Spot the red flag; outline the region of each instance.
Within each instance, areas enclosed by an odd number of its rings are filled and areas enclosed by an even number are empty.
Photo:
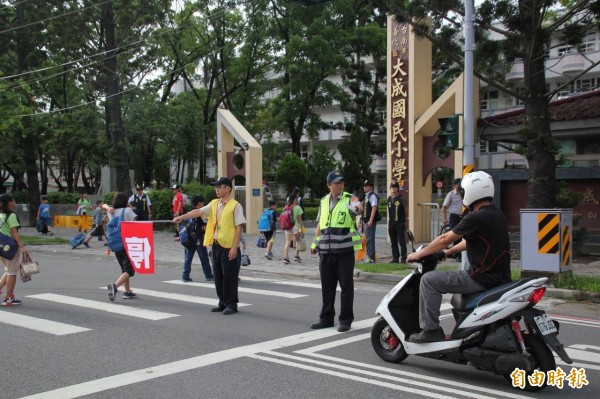
[[[152,221],[143,221],[139,222],[133,221],[121,221],[121,234],[123,242],[131,263],[136,272],[142,274],[154,274],[154,256],[153,233],[153,225]]]

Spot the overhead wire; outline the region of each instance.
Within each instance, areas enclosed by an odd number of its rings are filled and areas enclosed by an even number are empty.
[[[105,96],[100,99],[98,99],[78,104],[71,106],[53,110],[45,112],[36,112],[28,114],[13,115],[9,117],[15,118],[28,117],[46,115],[57,113],[72,109],[78,108],[111,98],[133,90],[139,88],[142,82],[129,88],[120,91],[111,95]],[[186,67],[192,64],[192,61],[177,68],[170,70],[165,74],[169,74],[183,70]],[[216,50],[224,50],[228,47],[235,44],[235,42],[231,42]],[[300,6],[298,5],[292,5],[292,9]],[[171,30],[179,29],[181,27],[176,27]],[[145,40],[143,38],[140,42]],[[223,12],[230,10],[224,10]],[[213,16],[211,13],[211,17]]]

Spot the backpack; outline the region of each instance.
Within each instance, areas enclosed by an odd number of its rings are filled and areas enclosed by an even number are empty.
[[[195,249],[197,241],[198,236],[197,235],[196,227],[196,223],[193,219],[183,223],[179,225],[179,238],[180,244],[187,248]]]
[[[274,210],[269,208],[268,208],[263,211],[258,221],[258,226],[259,232],[268,232],[273,231],[275,227],[274,216]]]
[[[280,216],[280,221],[281,229],[284,230],[292,230],[295,224],[293,219],[293,213],[292,211],[293,207],[287,206],[286,206]]]
[[[108,247],[111,251],[116,252],[122,251],[125,249],[122,241],[121,230],[121,222],[124,217],[125,207],[122,211],[120,216],[115,216],[111,219],[107,225],[108,240]]]

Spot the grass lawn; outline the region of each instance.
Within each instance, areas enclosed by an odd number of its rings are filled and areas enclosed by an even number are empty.
[[[600,276],[593,276],[570,274],[565,273],[557,276],[551,284],[555,287],[565,289],[587,292],[600,293]],[[381,263],[365,264],[357,262],[355,267],[363,272],[399,275],[407,275],[415,268],[417,264],[397,264]],[[521,277],[521,269],[512,269],[511,274],[512,281],[518,281]],[[446,266],[440,266],[436,269],[441,271],[456,270],[459,265],[450,265]]]
[[[60,244],[69,243],[69,240],[64,238],[49,236],[29,236],[21,235],[20,237],[23,242],[27,245],[47,245]]]

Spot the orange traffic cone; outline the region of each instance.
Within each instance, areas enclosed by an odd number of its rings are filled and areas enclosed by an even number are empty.
[[[364,259],[366,247],[366,236],[364,233],[362,236],[362,248],[357,252],[356,261],[361,261]]]

